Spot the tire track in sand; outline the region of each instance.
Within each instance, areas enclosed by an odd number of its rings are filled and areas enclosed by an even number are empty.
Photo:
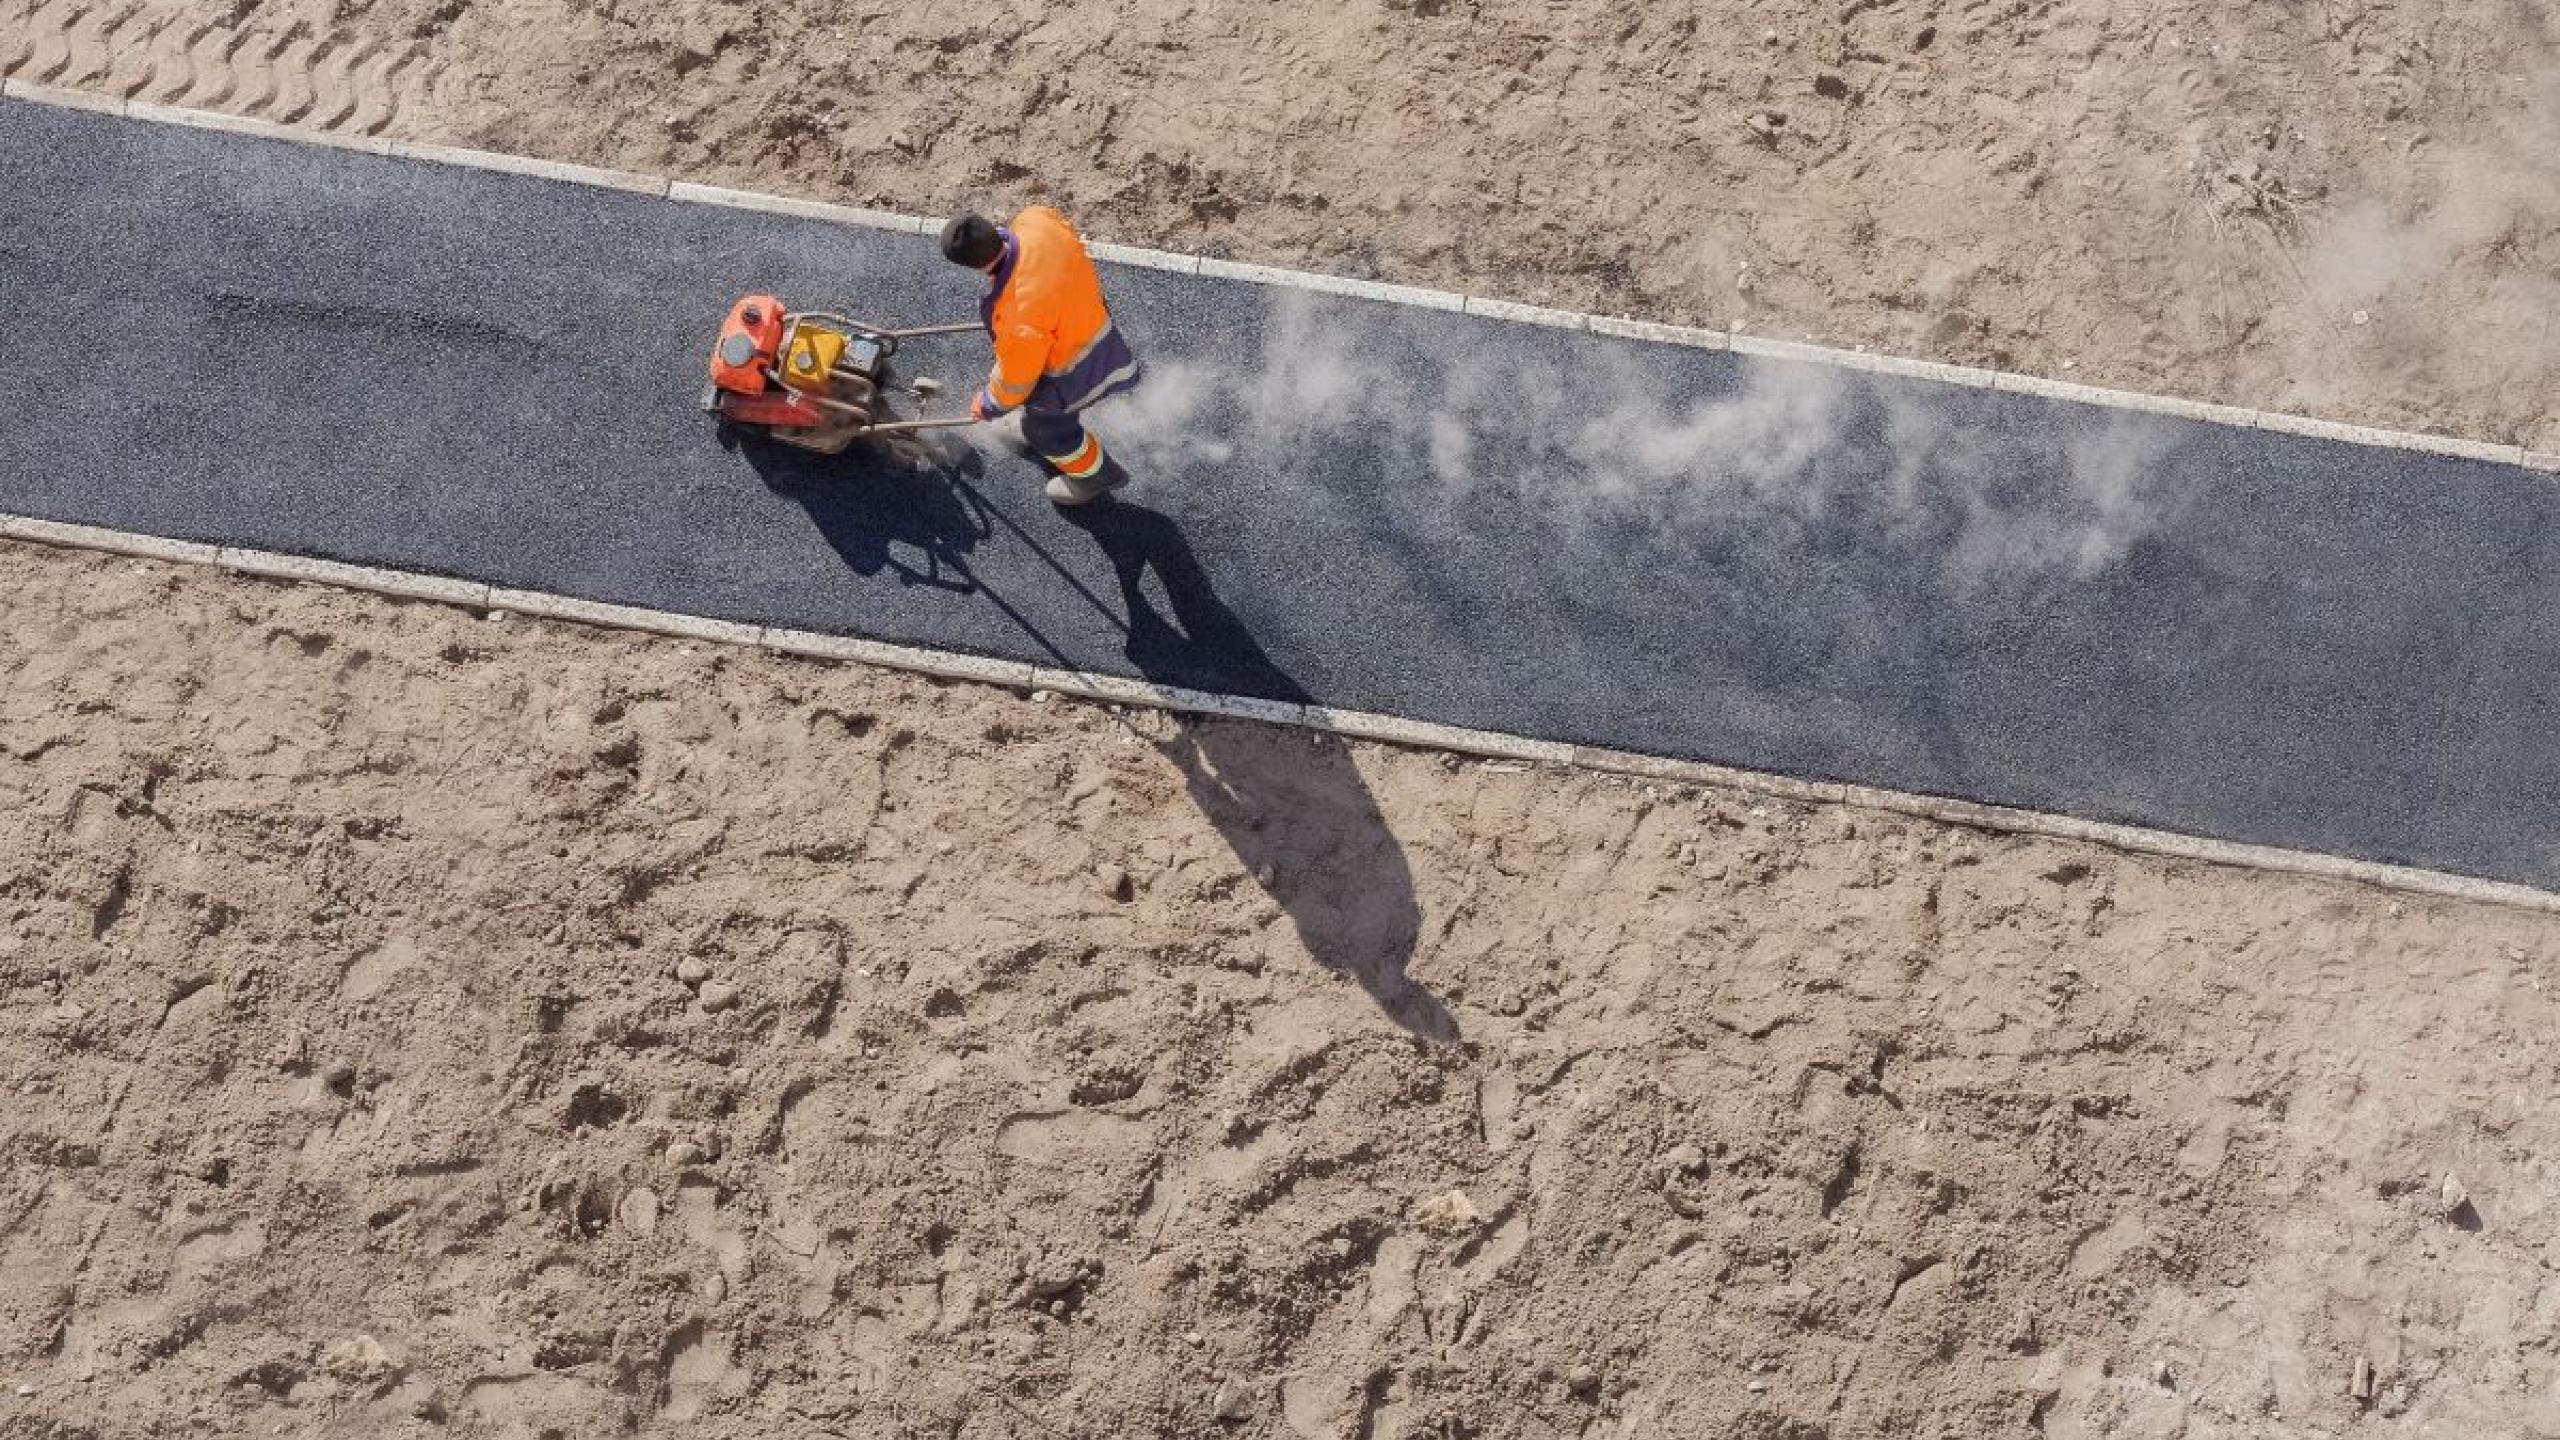
[[[341,133],[380,134],[435,85],[438,68],[422,44],[384,44],[352,28],[243,24],[154,0],[0,0],[0,76],[191,108],[221,111]]]

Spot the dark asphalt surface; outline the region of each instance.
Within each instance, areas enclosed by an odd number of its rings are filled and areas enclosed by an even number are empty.
[[[730,299],[749,288],[905,323],[968,317],[974,289],[922,239],[8,103],[0,105],[0,372],[14,396],[0,430],[0,508],[25,514],[487,579],[588,597],[1053,663],[2560,887],[2560,484],[2508,467],[2348,446],[1137,270],[1107,269],[1105,283],[1152,374],[1137,406],[1096,423],[1139,477],[1125,502],[1071,518],[1050,510],[1031,466],[1002,452],[815,462],[723,451],[694,407],[710,334]],[[934,371],[964,391],[983,359],[966,347]]]

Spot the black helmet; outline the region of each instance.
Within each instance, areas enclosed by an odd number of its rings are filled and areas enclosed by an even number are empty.
[[[974,269],[984,269],[1001,255],[1003,248],[1001,233],[993,223],[977,213],[965,213],[951,219],[941,231],[941,250],[947,260]]]

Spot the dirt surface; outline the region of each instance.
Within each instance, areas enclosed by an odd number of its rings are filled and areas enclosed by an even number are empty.
[[[991,692],[866,671],[23,546],[0,561],[0,1434],[1112,1436],[2560,1435],[2551,1092],[2560,920],[1821,809]]]
[[[0,70],[197,105],[924,210],[1056,200],[1099,236],[1607,311],[1743,328],[2183,395],[2560,448],[2560,11],[2539,3],[2104,4],[2097,0],[1882,0],[1647,6],[1592,0],[1364,0],[1329,8],[1165,0],[1055,0],[1000,6],[547,0],[24,0],[17,44],[0,0]]]

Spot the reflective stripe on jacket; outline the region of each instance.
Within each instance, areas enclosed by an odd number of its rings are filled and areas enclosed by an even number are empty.
[[[1135,382],[1139,371],[1135,358],[1111,321],[1094,268],[1070,222],[1055,209],[1037,205],[1018,214],[1007,231],[1005,256],[999,261],[981,314],[995,346],[995,364],[986,388],[997,409],[1010,410],[1027,404],[1049,411],[1076,411]]]

